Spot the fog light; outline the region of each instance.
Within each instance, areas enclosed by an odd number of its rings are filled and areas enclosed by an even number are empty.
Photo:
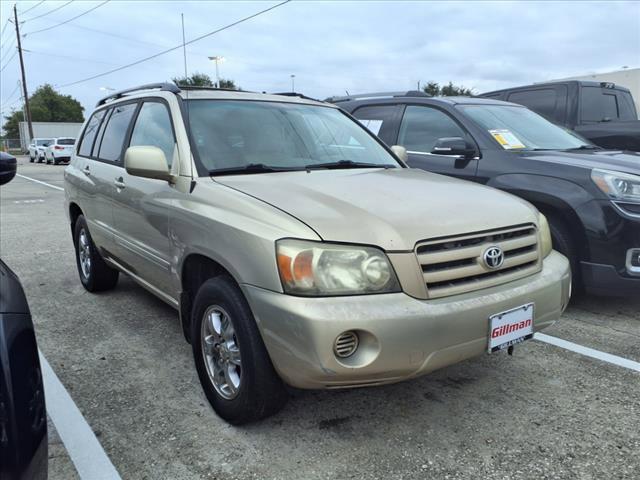
[[[334,343],[334,352],[337,357],[342,358],[346,358],[354,354],[358,347],[359,341],[357,333],[353,331],[346,331],[339,335],[336,339]]]
[[[633,275],[640,275],[640,248],[635,248],[627,250],[626,267],[628,272]]]

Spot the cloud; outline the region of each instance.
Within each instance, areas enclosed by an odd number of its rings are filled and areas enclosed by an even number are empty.
[[[413,89],[419,81],[455,82],[481,91],[640,64],[640,4],[633,2],[329,2],[296,1],[188,47],[188,69],[215,75],[209,55],[224,55],[228,61],[221,65],[221,76],[234,79],[241,87],[252,90],[281,91],[290,89],[290,74],[296,74],[296,89],[320,99],[337,93]],[[193,38],[269,6],[265,2],[112,2],[67,25],[25,38],[24,47],[34,53],[25,53],[29,89],[46,82],[59,86],[156,53],[181,42],[180,13],[184,13],[188,38]],[[149,82],[167,80],[183,73],[182,51],[177,51],[144,64],[62,90],[78,98],[88,110],[103,93],[99,87],[123,88]],[[53,25],[92,7],[97,2],[75,2],[55,13],[30,22],[27,17],[51,10],[63,2],[47,2],[27,14],[23,32]],[[20,74],[16,60],[2,72],[2,100],[11,93]],[[10,12],[10,2],[1,2],[2,26]],[[35,3],[20,2],[24,10]]]

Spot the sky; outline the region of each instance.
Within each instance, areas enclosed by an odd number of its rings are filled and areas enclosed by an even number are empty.
[[[215,78],[215,66],[208,56],[224,56],[219,73],[246,90],[276,92],[291,91],[291,75],[295,75],[295,90],[315,98],[369,92],[410,90],[429,81],[452,82],[473,89],[475,93],[553,79],[640,66],[640,2],[549,2],[327,1],[294,0],[264,14],[187,46],[188,73],[202,72]],[[46,82],[79,100],[89,114],[98,99],[107,93],[104,89],[121,89],[184,75],[184,57],[181,49],[109,75],[68,86],[64,86],[182,44],[181,13],[184,17],[187,41],[279,3],[275,1],[106,1],[48,1],[17,1],[29,93]],[[1,49],[0,97],[3,116],[20,105],[17,83],[20,77],[18,58],[15,54],[15,29],[7,20],[13,15],[13,1],[0,1]],[[96,7],[84,15],[61,25],[57,25]]]

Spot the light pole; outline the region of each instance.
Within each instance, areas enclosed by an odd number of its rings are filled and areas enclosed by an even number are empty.
[[[209,59],[215,62],[216,72],[216,88],[220,88],[219,63],[224,62],[225,58],[226,57],[220,56],[210,56]]]
[[[295,74],[291,74],[290,76],[291,80],[291,91],[292,93],[295,92]]]

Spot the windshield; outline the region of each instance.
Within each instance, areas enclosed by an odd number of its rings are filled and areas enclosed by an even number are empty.
[[[270,168],[294,170],[340,162],[340,168],[349,168],[349,164],[366,164],[375,167],[399,167],[397,161],[361,126],[335,108],[301,104],[254,101],[190,100],[188,104],[189,120],[193,140],[201,162],[207,171],[226,169],[247,168],[247,173],[261,173]]]
[[[592,147],[588,141],[550,122],[527,108],[507,105],[464,105],[459,107],[482,128],[487,130],[503,148],[515,150],[565,150]]]
[[[38,139],[40,140],[36,140],[36,145],[41,146],[47,146],[53,142],[53,139]]]

